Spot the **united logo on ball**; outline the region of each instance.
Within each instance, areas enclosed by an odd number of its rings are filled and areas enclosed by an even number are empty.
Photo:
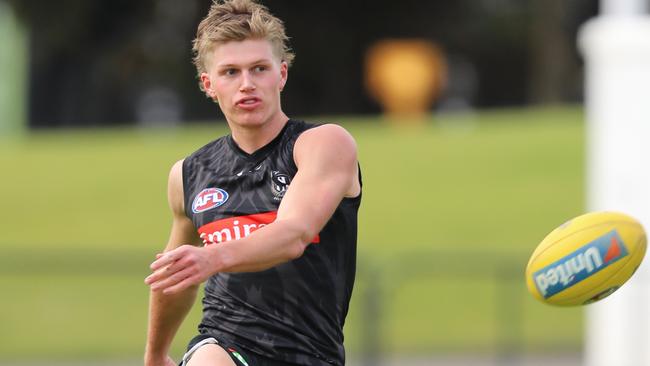
[[[602,270],[623,257],[628,256],[628,251],[615,230],[582,247],[567,256],[548,266],[541,269],[533,274],[537,288],[545,299],[550,297]]]
[[[192,212],[197,213],[203,212],[223,205],[228,199],[228,194],[225,190],[218,188],[206,188],[199,193],[195,198],[192,205]]]
[[[612,294],[630,278],[641,263],[646,250],[646,234],[640,223],[630,216],[615,212],[595,212],[579,216],[559,226],[545,237],[532,254],[526,269],[526,279],[529,292],[537,299],[548,304],[563,306],[585,305],[598,301]]]

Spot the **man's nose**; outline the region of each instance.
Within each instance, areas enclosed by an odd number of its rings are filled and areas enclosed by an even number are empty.
[[[248,72],[244,72],[243,74],[242,72],[242,79],[240,87],[240,91],[242,92],[255,90],[255,85],[252,79],[252,75]]]

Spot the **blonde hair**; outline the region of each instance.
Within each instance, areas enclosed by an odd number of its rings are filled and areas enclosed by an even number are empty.
[[[295,56],[291,51],[288,45],[288,37],[285,32],[284,24],[281,20],[271,14],[266,7],[253,0],[214,0],[208,14],[199,24],[196,37],[193,42],[193,62],[197,69],[197,75],[200,80],[200,75],[207,71],[207,55],[214,50],[215,45],[231,41],[243,41],[249,39],[267,39],[271,44],[275,55],[290,66]],[[199,87],[204,90],[203,86],[199,79]]]

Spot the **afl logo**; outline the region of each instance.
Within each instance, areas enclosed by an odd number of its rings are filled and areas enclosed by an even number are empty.
[[[206,211],[220,206],[226,202],[229,196],[225,190],[218,188],[206,188],[199,193],[195,198],[192,205],[192,210],[194,213],[198,213]]]

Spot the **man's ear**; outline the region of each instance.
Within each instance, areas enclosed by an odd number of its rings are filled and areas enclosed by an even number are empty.
[[[281,92],[284,88],[286,84],[288,77],[288,65],[286,61],[282,61],[280,65],[281,80],[280,85],[280,90]]]
[[[213,88],[212,89],[212,84],[209,75],[204,72],[200,74],[200,81],[207,96],[212,99],[216,101],[216,94]]]

